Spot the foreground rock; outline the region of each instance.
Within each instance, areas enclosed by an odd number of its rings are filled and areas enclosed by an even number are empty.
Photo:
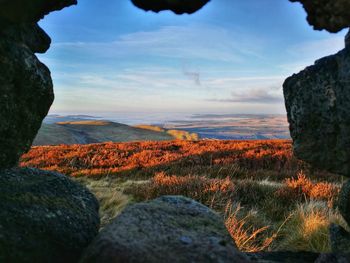
[[[287,79],[283,85],[286,105],[290,127],[291,135],[293,139],[295,154],[301,159],[310,163],[316,167],[347,176],[350,176],[350,80],[350,46],[347,47],[335,55],[327,57],[316,61],[315,65],[307,68],[301,72]]]
[[[91,245],[87,248],[81,261],[85,263],[89,262],[114,263],[120,262],[127,263],[148,262],[152,263],[165,262],[246,262],[245,256],[238,252],[221,219],[218,215],[208,208],[188,198],[172,196],[165,196],[149,202],[136,204],[129,207],[108,226],[101,232]]]
[[[132,1],[134,5],[147,11],[151,11],[158,12],[165,10],[170,10],[177,14],[182,14],[186,13],[191,14],[197,11],[207,4],[210,0],[190,0],[192,1],[184,0],[130,0]]]
[[[18,169],[0,170],[0,262],[77,262],[83,250],[97,234],[99,225],[98,204],[95,198],[83,187],[71,181],[64,176],[56,173],[42,171],[34,169]]]
[[[289,1],[296,2],[301,2],[308,14],[307,20],[315,29],[320,30],[325,29],[331,32],[337,32],[345,28],[350,27],[350,0],[291,0]]]
[[[331,224],[330,227],[330,238],[332,251],[336,253],[350,253],[350,235],[344,228],[340,226],[335,224]]]

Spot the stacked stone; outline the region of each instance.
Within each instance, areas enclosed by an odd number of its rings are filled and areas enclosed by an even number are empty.
[[[96,199],[88,190],[60,174],[42,171],[35,169],[23,169],[15,167],[22,153],[29,149],[36,134],[54,99],[53,86],[49,69],[37,59],[35,53],[44,53],[50,48],[51,38],[36,23],[46,14],[77,2],[73,0],[0,0],[0,140],[0,262],[77,262],[83,250],[97,234],[99,228],[98,203]]]

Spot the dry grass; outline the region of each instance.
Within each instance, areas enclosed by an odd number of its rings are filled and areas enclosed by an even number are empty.
[[[102,224],[106,224],[119,213],[128,203],[148,200],[164,195],[183,195],[194,199],[212,208],[223,215],[227,229],[241,250],[251,252],[266,250],[305,250],[319,252],[329,251],[328,225],[333,221],[345,225],[333,206],[333,201],[337,198],[341,178],[327,173],[311,170],[304,164],[293,157],[290,141],[207,141],[140,142],[130,143],[111,143],[88,145],[45,147],[35,147],[22,157],[22,166],[34,166],[42,169],[58,171],[70,175],[90,188],[100,201]]]
[[[223,208],[233,197],[234,189],[234,185],[229,178],[223,179],[212,179],[204,177],[194,176],[185,176],[181,177],[175,176],[168,176],[164,173],[157,173],[150,181],[145,184],[140,184],[136,186],[132,186],[127,189],[126,193],[130,194],[139,201],[153,199],[165,195],[181,195],[189,197],[210,207],[217,209]]]
[[[330,223],[336,223],[345,226],[344,221],[339,213],[329,208],[326,202],[318,201],[310,201],[303,204],[299,204],[295,210],[291,213],[291,217],[283,230],[283,238],[278,248],[282,250],[299,251],[328,252],[330,252],[329,227]]]

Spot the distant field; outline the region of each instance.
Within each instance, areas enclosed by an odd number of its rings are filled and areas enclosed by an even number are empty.
[[[43,123],[43,124],[37,136],[34,141],[33,145],[39,145],[84,144],[108,142],[149,141],[159,141],[179,139],[186,139],[189,137],[189,133],[179,131],[180,134],[172,134],[164,130],[153,130],[140,127],[134,127],[114,122],[95,120],[82,120],[78,121],[69,121],[53,123]]]
[[[336,223],[348,228],[334,206],[342,180],[340,176],[335,175],[313,169],[293,156],[290,140],[240,141],[202,140],[196,141],[178,141],[111,143],[80,145],[42,146],[33,148],[22,157],[20,165],[61,172],[70,176],[75,180],[87,186],[96,196],[100,202],[101,208],[102,227],[116,216],[129,204],[155,198],[162,195],[183,195],[194,199],[212,208],[221,214],[228,230],[239,248],[244,251],[252,252],[265,250],[274,251],[301,251],[330,252],[329,227],[330,223]]]
[[[285,139],[290,139],[289,126],[285,115],[269,115],[263,114],[259,115],[241,114],[223,114],[225,115],[211,114],[206,115],[200,114],[198,115],[194,115],[190,118],[186,120],[169,121],[163,127],[167,129],[176,129],[198,134],[201,138],[216,139],[221,139],[226,140],[231,139],[235,140],[239,139],[244,140]]]

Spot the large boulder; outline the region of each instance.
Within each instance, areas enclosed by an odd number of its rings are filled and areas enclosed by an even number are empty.
[[[47,34],[37,25],[38,20],[48,13],[76,3],[76,0],[33,0],[29,1],[23,0],[0,0],[0,115],[0,168],[8,168],[16,165],[21,154],[28,150],[40,127],[42,121],[47,114],[54,99],[53,86],[49,69],[37,59],[34,53],[43,53],[47,51],[50,46],[51,40]]]
[[[334,55],[320,59],[313,65],[287,79],[283,86],[285,101],[291,133],[293,140],[295,154],[301,159],[310,163],[316,167],[347,176],[350,176],[350,76],[350,46],[347,45],[345,49]]]
[[[223,221],[217,214],[208,208],[188,198],[176,196],[165,196],[149,202],[135,204],[125,209],[113,222],[100,232],[98,236],[86,250],[82,258],[81,262],[86,263],[98,263],[141,262],[145,263],[170,262],[247,262],[246,257],[239,252],[224,226]]]
[[[316,30],[320,30],[325,29],[331,32],[337,32],[345,28],[350,27],[350,0],[289,0],[293,2],[298,2],[302,3],[305,9],[308,14],[307,19],[310,24],[313,25]]]
[[[207,4],[210,0],[190,0],[192,1],[184,0],[130,0],[132,1],[134,5],[147,11],[159,12],[165,10],[170,10],[177,14],[182,14],[186,13],[191,14],[197,11]]]
[[[88,192],[88,190],[60,174],[32,169],[16,169],[0,170],[0,262],[48,262],[52,263],[59,262],[77,262],[83,250],[92,240],[98,232],[99,225],[98,208],[98,203],[94,196]]]
[[[50,39],[38,25],[31,23],[10,26],[0,32],[0,120],[1,124],[0,129],[0,168],[7,168],[16,165],[20,156],[29,149],[41,125],[42,121],[47,114],[54,99],[53,86],[49,69],[37,59],[33,52],[44,52],[50,47]]]

